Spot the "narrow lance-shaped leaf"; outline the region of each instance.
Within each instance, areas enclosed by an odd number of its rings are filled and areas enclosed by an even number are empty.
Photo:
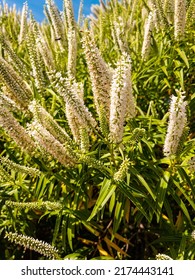
[[[90,220],[102,209],[114,192],[116,188],[116,185],[111,183],[113,182],[112,181],[108,179],[104,179],[103,183],[102,184],[102,188],[101,186],[100,192],[95,205],[88,220]]]
[[[158,216],[157,217],[158,221],[160,220],[160,216],[162,208],[164,203],[165,197],[167,190],[169,182],[170,176],[171,175],[169,171],[165,171],[162,176],[162,177],[160,181],[160,183],[157,189],[156,198],[156,204]]]

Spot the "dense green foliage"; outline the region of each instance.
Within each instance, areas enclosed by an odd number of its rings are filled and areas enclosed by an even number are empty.
[[[25,3],[22,14],[6,5],[0,7],[0,180],[0,259],[42,259],[46,257],[65,259],[155,259],[157,254],[165,254],[174,259],[195,259],[194,225],[195,221],[195,159],[195,90],[195,5],[193,0],[186,1],[185,14],[185,29],[177,32],[176,18],[166,10],[166,3],[175,1],[146,0],[104,1],[98,6],[93,6],[90,18],[84,20],[81,15],[76,24],[72,16],[71,1],[64,0],[64,12],[60,15],[53,1],[46,1],[45,13],[48,18],[41,24],[36,22]],[[106,91],[111,73],[111,93],[114,86],[113,77],[117,76],[116,68],[120,70],[121,92],[126,84],[131,88],[136,102],[136,115],[126,118],[117,124],[123,133],[121,141],[115,141],[115,134],[111,130],[113,124],[106,119],[110,106]],[[179,98],[179,92],[185,92],[185,99],[187,106],[187,122],[175,154],[167,156],[163,153],[169,117],[170,98],[173,94]],[[47,242],[56,248],[59,252],[48,256],[42,249],[38,250],[30,237]],[[143,47],[146,36],[148,16],[153,12],[153,20],[148,32],[147,51]],[[121,120],[121,112],[134,104],[129,104],[124,108],[121,100],[121,108],[113,110]],[[97,87],[105,95],[102,100],[96,93]],[[16,239],[11,232],[29,236]],[[31,240],[31,246],[27,246],[26,240]],[[23,251],[22,245],[26,248],[35,249]],[[127,60],[128,55],[131,59],[131,63]],[[90,57],[94,57],[94,65]],[[132,74],[127,78],[122,76]]]

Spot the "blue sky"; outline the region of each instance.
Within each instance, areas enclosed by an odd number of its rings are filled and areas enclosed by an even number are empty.
[[[34,16],[37,21],[42,21],[44,18],[43,10],[43,6],[45,2],[45,0],[30,0],[26,1],[28,2],[29,9],[32,10]],[[99,0],[84,0],[84,12],[83,10],[84,15],[86,15],[90,14],[90,8],[92,4],[99,4]],[[9,4],[10,6],[14,4],[16,4],[16,7],[21,10],[22,7],[25,0],[6,0],[5,2]],[[73,0],[73,4],[75,12],[76,20],[77,18],[77,13],[79,8],[80,0]],[[60,10],[62,10],[62,6],[63,0],[54,0]],[[4,1],[0,0],[0,4],[1,3]]]

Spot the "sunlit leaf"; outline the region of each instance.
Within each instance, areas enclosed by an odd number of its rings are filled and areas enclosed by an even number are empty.
[[[91,220],[103,207],[112,195],[116,188],[116,185],[112,184],[111,180],[105,179],[102,184],[99,195],[98,197],[95,205],[88,220]]]
[[[157,216],[158,221],[159,221],[162,208],[164,203],[165,197],[167,190],[170,177],[170,175],[171,175],[169,171],[165,171],[161,178],[160,183],[157,189],[157,193],[156,195],[157,199],[156,202],[158,214],[158,218]]]
[[[177,51],[179,55],[182,59],[186,65],[188,69],[190,67],[189,64],[186,54],[184,51],[178,48],[175,50]]]

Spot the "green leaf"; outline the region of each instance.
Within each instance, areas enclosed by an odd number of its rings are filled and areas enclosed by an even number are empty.
[[[191,48],[195,53],[195,46],[194,44]]]
[[[58,235],[61,223],[62,216],[62,212],[60,212],[57,217],[56,221],[53,235],[52,244],[54,246]]]
[[[49,182],[47,178],[42,174],[37,180],[35,193],[35,197],[38,197],[36,198],[41,199],[44,194],[46,191],[48,182]]]
[[[179,55],[182,59],[186,65],[188,69],[189,67],[190,69],[190,66],[185,52],[182,50],[178,48],[175,50],[177,51]]]
[[[192,192],[195,198],[195,190],[194,186],[191,181],[189,176],[187,174],[185,170],[183,169],[185,168],[180,167],[179,166],[178,171],[181,177],[188,185],[191,189]]]
[[[67,229],[67,237],[69,245],[72,251],[73,251],[73,239],[75,236],[75,217],[73,215],[69,215]]]
[[[178,80],[183,91],[184,89],[185,91],[184,87],[184,77],[183,68],[179,70],[175,70],[174,73]]]
[[[192,226],[192,223],[190,215],[186,206],[182,199],[176,194],[174,189],[173,188],[169,188],[169,192],[170,192],[173,198],[179,206],[188,220],[191,226]]]
[[[110,200],[109,205],[109,210],[110,216],[112,214],[116,201],[116,194],[114,191],[113,193]]]
[[[142,200],[137,199],[131,187],[127,185],[123,180],[121,183],[120,181],[118,185],[120,189],[125,195],[126,195],[135,206],[146,218],[149,221],[151,221],[151,216],[146,213],[145,209],[142,204],[143,204]],[[145,196],[144,198],[146,202],[147,201],[148,203],[148,200]]]
[[[157,221],[159,222],[161,214],[162,207],[164,203],[165,197],[167,190],[170,177],[170,173],[169,171],[165,171],[160,181],[160,183],[157,189],[157,195],[156,193],[157,201],[156,199],[157,215]]]
[[[164,66],[161,67],[161,68],[167,77],[169,77],[169,75],[167,71],[167,68]]]
[[[140,182],[145,188],[151,196],[153,199],[154,200],[156,200],[156,198],[155,194],[154,194],[152,189],[145,180],[139,172],[133,167],[129,167],[130,172],[132,173],[137,177]]]
[[[83,253],[83,255],[79,253],[71,253],[73,254],[69,254],[64,257],[64,260],[85,260],[86,258],[84,255]]]
[[[170,222],[172,227],[174,227],[173,216],[173,211],[172,210],[174,209],[172,209],[168,199],[165,199],[164,202],[164,207],[168,216],[169,222]]]
[[[62,247],[66,252],[67,242],[67,232],[68,218],[68,214],[65,214],[62,221],[61,234],[62,232]]]
[[[98,256],[100,257],[96,257],[89,260],[114,260],[114,258],[110,256]]]
[[[187,236],[184,234],[182,237],[179,248],[177,260],[184,260],[185,258],[185,254],[187,242]]]
[[[190,198],[191,194],[189,196],[185,190],[184,186],[182,185],[184,184],[179,185],[181,184],[177,182],[173,179],[173,182],[174,184],[180,191],[188,201],[192,207],[194,211],[195,209],[195,205],[194,201]]]
[[[125,202],[125,198],[124,195],[120,195],[117,201],[115,210],[114,214],[113,231],[113,236],[116,233],[120,225],[122,219],[124,215]]]
[[[116,188],[116,185],[112,184],[110,179],[105,178],[102,184],[102,186],[98,197],[95,205],[89,218],[88,217],[88,221],[90,220],[101,210],[112,195],[114,192]]]

